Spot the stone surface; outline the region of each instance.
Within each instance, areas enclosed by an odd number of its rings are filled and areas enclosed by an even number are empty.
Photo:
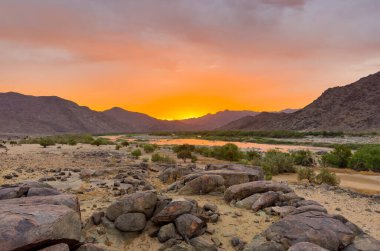
[[[193,169],[192,166],[186,167],[176,166],[172,166],[163,170],[159,175],[159,179],[164,183],[171,183],[179,179],[184,176],[189,175],[187,174],[193,173]]]
[[[107,250],[94,244],[90,243],[87,243],[82,245],[77,249],[75,250],[77,251],[107,251]]]
[[[64,243],[60,243],[60,244],[53,245],[39,250],[40,251],[70,251],[69,247],[68,245]]]
[[[183,243],[177,244],[165,250],[166,251],[195,251],[195,248],[192,246],[186,243],[182,242]]]
[[[186,195],[198,195],[207,194],[213,192],[224,192],[225,189],[224,184],[224,180],[222,176],[218,175],[202,175],[186,183],[184,187],[183,187],[179,190],[179,194]]]
[[[126,213],[135,212],[144,213],[149,219],[152,215],[157,201],[157,194],[153,191],[147,191],[145,192],[137,192],[133,194],[127,195],[114,202],[107,208],[106,212],[106,216],[109,220],[113,221],[119,216]]]
[[[115,227],[119,230],[125,232],[136,232],[141,231],[145,228],[146,224],[146,216],[142,213],[127,213],[119,216],[115,221]]]
[[[261,209],[272,206],[278,200],[279,196],[279,194],[275,192],[271,191],[264,193],[253,203],[252,208],[253,211],[256,212]]]
[[[153,217],[152,220],[154,222],[160,224],[166,223],[174,221],[177,217],[183,214],[189,213],[193,209],[194,205],[192,202],[182,199],[184,200],[176,200],[171,202]]]
[[[291,246],[299,242],[310,242],[320,246],[329,250],[338,250],[339,247],[345,247],[352,243],[355,237],[354,232],[342,222],[323,212],[310,211],[308,212],[287,216],[269,227],[263,234],[267,240],[282,243],[282,244],[286,250]]]
[[[175,220],[175,225],[179,234],[186,240],[187,239],[201,235],[205,229],[203,229],[206,225],[204,221],[193,215],[189,214],[184,214],[180,216]]]
[[[41,196],[58,195],[62,193],[58,191],[58,190],[50,188],[31,188],[28,190],[27,197],[37,196]]]
[[[288,251],[328,251],[328,250],[317,245],[309,242],[300,242],[295,244],[288,249]]]
[[[372,237],[366,234],[362,234],[358,236],[357,236],[352,244],[346,247],[343,251],[379,251],[380,249],[380,241],[375,239]]]
[[[284,193],[288,193],[293,191],[289,186],[277,182],[271,181],[253,181],[255,182],[243,183],[245,184],[234,185],[230,187],[225,191],[224,196],[225,201],[229,202],[233,200],[241,200],[250,196],[257,193],[264,193],[270,191],[280,191]]]
[[[43,244],[46,245],[51,242],[53,243],[59,240],[66,243],[71,246],[75,245],[79,242],[81,235],[81,223],[79,214],[66,206],[60,205],[45,205],[41,204],[27,205],[10,204],[0,203],[0,242],[3,250],[9,250],[20,249],[18,250],[36,249]]]
[[[157,236],[159,241],[162,243],[165,242],[170,239],[174,239],[178,237],[175,226],[173,223],[171,223],[166,225],[165,225],[161,227],[159,231]]]
[[[217,251],[217,248],[213,242],[209,240],[204,237],[200,236],[201,237],[197,237],[190,240],[190,244],[194,247],[196,251]]]
[[[94,212],[91,217],[91,219],[94,225],[99,225],[102,221],[102,217],[106,216],[104,215],[106,214],[102,211],[96,211],[98,212]]]
[[[252,195],[237,202],[236,202],[235,206],[239,208],[250,209],[251,209],[253,204],[260,198],[261,194],[254,194]]]

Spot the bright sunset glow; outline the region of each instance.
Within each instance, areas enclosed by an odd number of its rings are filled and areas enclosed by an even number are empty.
[[[0,8],[0,92],[14,91],[32,95],[56,95],[98,110],[104,110],[116,106],[132,111],[142,112],[162,119],[180,119],[199,116],[227,109],[238,110],[272,111],[287,108],[301,108],[315,99],[327,88],[347,84],[360,77],[378,71],[380,64],[380,0],[348,0],[342,1],[320,0],[299,0],[215,1],[193,0],[160,1],[154,0],[123,1],[115,0],[106,1],[94,0],[69,1],[53,0],[39,1],[1,0]]]

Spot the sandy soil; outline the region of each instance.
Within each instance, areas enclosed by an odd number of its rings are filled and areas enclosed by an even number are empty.
[[[56,168],[90,168],[95,170],[104,169],[115,171],[101,177],[82,181],[77,173],[72,172],[72,176],[66,182],[52,181],[48,183],[61,190],[78,195],[81,204],[82,220],[85,224],[94,211],[105,208],[117,198],[111,189],[97,186],[99,182],[113,183],[113,178],[118,170],[125,170],[129,166],[142,162],[130,158],[127,147],[116,151],[114,146],[93,146],[89,145],[67,146],[55,146],[44,148],[38,145],[23,145],[11,147],[7,154],[0,153],[0,184],[18,182],[28,180],[35,180],[51,174],[49,170]],[[298,194],[306,198],[315,200],[326,206],[330,213],[340,213],[373,236],[380,239],[380,204],[374,202],[370,199],[361,197],[354,197],[338,191],[331,191],[320,188],[292,185]],[[267,216],[263,213],[252,213],[251,211],[232,207],[224,202],[221,196],[187,196],[191,198],[197,200],[200,206],[206,203],[213,203],[218,205],[221,215],[220,220],[215,224],[210,223],[209,227],[215,229],[215,233],[206,237],[221,241],[224,250],[233,250],[229,242],[232,236],[237,236],[243,240],[249,242],[257,234],[264,230],[278,218]],[[83,238],[88,239],[94,238],[111,250],[157,250],[160,244],[157,240],[145,235],[122,234],[117,231],[105,230],[103,226],[91,226],[84,231]],[[379,191],[379,176],[350,173],[352,174],[337,174],[341,177],[343,186],[351,186]],[[156,172],[148,172],[148,179],[159,191],[167,186],[158,181]],[[222,163],[224,162],[201,157],[197,165],[201,167],[208,163]],[[274,179],[295,181],[295,176],[279,176]],[[4,174],[15,173],[19,176],[9,180],[3,178]],[[167,148],[160,151],[175,157]],[[166,194],[174,199],[180,196],[174,194]],[[146,155],[141,158],[150,157]]]

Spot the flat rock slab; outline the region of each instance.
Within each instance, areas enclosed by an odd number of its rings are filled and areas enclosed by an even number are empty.
[[[80,214],[80,207],[79,202],[77,196],[73,195],[65,194],[59,194],[61,195],[49,196],[39,196],[29,197],[17,198],[8,200],[1,202],[0,203],[2,203],[12,205],[39,205],[43,204],[54,205],[64,205]]]
[[[72,247],[79,242],[81,235],[81,223],[79,214],[66,206],[58,205],[28,205],[6,204],[4,200],[0,205],[0,237],[1,249],[2,251],[13,250],[29,250],[48,245],[49,243],[53,244],[59,242],[65,243]]]
[[[186,195],[198,195],[207,194],[213,192],[224,192],[225,187],[224,184],[225,182],[222,176],[218,175],[210,174],[206,174],[198,177],[186,183],[184,187],[183,187],[179,190],[179,194]]]

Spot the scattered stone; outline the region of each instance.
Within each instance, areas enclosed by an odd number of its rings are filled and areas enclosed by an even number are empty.
[[[217,251],[217,248],[213,242],[205,238],[200,236],[201,237],[197,237],[190,240],[190,244],[194,247],[196,251]]]
[[[178,232],[185,240],[189,239],[193,237],[196,237],[200,235],[205,231],[204,227],[206,226],[205,222],[193,215],[189,214],[184,214],[180,216],[175,220],[175,224]]]

